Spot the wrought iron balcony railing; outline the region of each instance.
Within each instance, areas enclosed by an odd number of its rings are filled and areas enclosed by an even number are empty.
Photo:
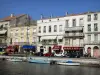
[[[82,31],[83,30],[83,26],[78,26],[74,27],[65,27],[65,31]]]
[[[64,37],[83,37],[84,35],[84,33],[66,33],[65,32]]]
[[[84,44],[87,45],[100,45],[100,41],[85,41]]]

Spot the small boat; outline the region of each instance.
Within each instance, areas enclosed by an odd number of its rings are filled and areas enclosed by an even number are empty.
[[[39,59],[40,60],[34,59],[28,60],[29,62],[30,63],[37,63],[44,64],[48,64],[51,63],[47,60],[43,60]]]
[[[81,63],[71,62],[73,61],[70,61],[66,62],[57,62],[58,65],[62,65],[71,66],[79,66],[80,64]]]
[[[37,59],[28,59],[28,62],[31,63],[36,63],[45,64],[49,64],[51,62],[49,60]]]
[[[10,58],[6,60],[16,62],[22,62],[24,60],[17,58]]]
[[[58,62],[60,63],[57,62],[58,65],[62,65],[73,66],[79,66],[81,64],[79,63],[66,63],[64,62],[65,63],[60,62],[62,63]]]

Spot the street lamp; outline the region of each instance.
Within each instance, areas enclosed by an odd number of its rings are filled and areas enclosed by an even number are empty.
[[[27,17],[27,41],[29,45],[29,42],[28,31],[29,30],[28,27],[30,24],[30,19],[28,14]]]

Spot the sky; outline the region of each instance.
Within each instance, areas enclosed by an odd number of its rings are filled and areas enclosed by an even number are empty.
[[[56,17],[57,16],[63,16],[67,13],[66,12],[70,13],[68,14],[79,13],[91,11],[100,11],[100,0],[0,0],[0,18],[2,18],[8,16],[12,13],[16,14],[14,15],[21,14],[28,14],[30,15],[32,19],[36,20],[40,19],[40,15],[42,14],[46,17],[50,17],[51,14]]]

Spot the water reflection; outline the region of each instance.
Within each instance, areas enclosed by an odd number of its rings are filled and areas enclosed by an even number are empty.
[[[0,61],[0,75],[100,75],[100,68],[88,67],[73,66],[68,66],[56,65],[52,65],[52,66],[48,64],[36,64],[24,62],[4,62]]]

